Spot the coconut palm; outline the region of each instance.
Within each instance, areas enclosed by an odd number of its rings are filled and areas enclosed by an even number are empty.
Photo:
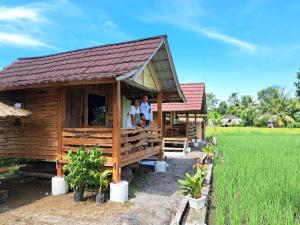
[[[284,87],[271,87],[264,89],[258,93],[258,98],[260,102],[260,106],[262,113],[276,116],[277,118],[277,122],[278,126],[283,126],[287,124],[295,122],[294,121],[294,120],[289,109],[289,105],[290,101],[289,94],[286,92]]]

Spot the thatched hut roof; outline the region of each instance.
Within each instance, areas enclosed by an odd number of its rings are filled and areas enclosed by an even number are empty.
[[[13,117],[25,117],[30,115],[31,113],[31,112],[24,109],[18,109],[12,106],[7,105],[1,102],[0,103],[0,118]]]

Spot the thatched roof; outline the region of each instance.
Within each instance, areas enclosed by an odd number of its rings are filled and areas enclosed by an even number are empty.
[[[0,103],[0,118],[13,117],[25,117],[30,115],[32,113],[24,109],[18,109],[12,106],[9,106],[1,102]]]

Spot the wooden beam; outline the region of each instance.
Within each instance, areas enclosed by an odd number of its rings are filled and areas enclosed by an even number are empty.
[[[58,162],[62,160],[62,154],[63,156],[62,149],[62,131],[63,129],[66,125],[66,96],[65,92],[66,92],[65,88],[60,88],[58,91],[58,95],[57,114],[57,141],[58,139],[57,146],[57,176],[62,176],[64,175],[61,163]]]
[[[102,79],[86,80],[75,80],[71,81],[55,82],[44,83],[36,84],[23,85],[15,86],[4,87],[0,87],[0,91],[15,90],[25,89],[44,88],[55,87],[72,86],[76,85],[95,84],[100,84],[111,83],[115,82],[115,78],[100,78]]]
[[[186,115],[186,137],[189,138],[188,132],[189,134],[189,112],[187,112]]]
[[[161,129],[162,132],[164,127],[163,121],[162,106],[163,93],[161,91],[157,96],[157,123],[158,125]],[[163,138],[163,135],[161,135],[161,145],[159,156],[158,155],[159,160],[163,160],[163,157],[164,155],[162,142]]]
[[[147,88],[147,87],[140,84],[132,80],[128,79],[124,80],[123,81],[123,82],[134,87],[144,91],[145,92],[154,93],[158,93],[158,91],[150,88]]]
[[[121,156],[120,157],[121,143],[121,92],[121,85],[120,81],[118,81],[112,84],[113,100],[113,155],[112,153],[113,161],[113,182],[116,183],[120,182],[121,176],[121,164],[120,160]]]

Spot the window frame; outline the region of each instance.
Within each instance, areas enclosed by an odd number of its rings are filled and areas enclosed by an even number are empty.
[[[108,98],[107,93],[105,93],[101,91],[86,91],[85,94],[85,99],[84,97],[85,102],[84,106],[85,122],[85,127],[90,128],[106,128],[108,124],[107,120],[108,114]],[[104,126],[100,126],[94,125],[96,126],[90,125],[88,123],[88,96],[90,95],[96,95],[101,96],[105,98],[106,107],[105,120],[105,124]]]

